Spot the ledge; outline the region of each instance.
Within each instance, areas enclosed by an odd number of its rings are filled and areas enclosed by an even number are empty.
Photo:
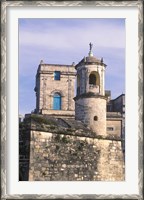
[[[103,136],[105,135],[99,135],[98,133],[94,133],[91,129],[80,121],[77,121],[73,119],[69,119],[55,118],[47,116],[32,114],[28,116],[30,117],[25,118],[24,122],[20,124],[20,132],[25,134],[26,131],[32,131],[30,130],[36,131],[47,132],[57,134],[61,134],[65,135],[83,137],[97,139],[105,140],[118,141],[123,141],[123,139],[117,136],[113,135],[109,135]]]
[[[92,92],[87,92],[89,93],[85,93],[75,96],[77,97],[75,97],[72,99],[77,100],[81,98],[101,98],[107,100],[107,97],[102,95],[96,94]]]

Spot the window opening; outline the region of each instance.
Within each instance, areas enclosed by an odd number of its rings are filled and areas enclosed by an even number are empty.
[[[61,95],[59,93],[55,93],[53,97],[53,109],[56,110],[61,110]]]
[[[60,71],[55,71],[54,74],[54,80],[60,80]]]
[[[107,131],[113,131],[115,129],[112,127],[107,127]]]
[[[90,74],[89,79],[89,84],[96,85],[96,75],[94,74]]]
[[[96,116],[94,116],[94,121],[98,121],[98,117]]]

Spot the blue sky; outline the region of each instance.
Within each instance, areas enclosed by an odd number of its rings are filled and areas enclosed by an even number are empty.
[[[19,19],[19,113],[23,115],[30,112],[35,109],[36,102],[34,89],[35,85],[35,77],[40,60],[44,60],[44,63],[53,64],[72,64],[72,62],[78,63],[83,57],[88,55],[89,49],[89,42],[93,43],[93,53],[95,57],[99,58],[103,57],[104,62],[107,66],[105,73],[105,89],[111,90],[112,98],[115,98],[121,94],[125,92],[125,20],[123,19],[77,19],[30,19]]]

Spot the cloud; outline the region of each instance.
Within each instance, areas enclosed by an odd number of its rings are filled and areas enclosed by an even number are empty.
[[[123,28],[116,28],[119,26],[116,24],[111,25],[113,24],[107,22],[107,20],[103,21],[103,23],[97,21],[97,20],[92,19],[86,20],[88,19],[79,20],[75,19],[75,23],[74,25],[74,20],[72,20],[72,25],[67,25],[68,23],[62,23],[62,21],[67,21],[65,20],[60,20],[56,19],[56,20],[52,19],[53,23],[49,20],[47,20],[47,23],[42,21],[42,22],[37,24],[36,26],[32,24],[28,26],[30,27],[24,26],[22,29],[20,26],[19,33],[19,44],[25,46],[46,47],[53,50],[54,49],[79,49],[88,48],[86,45],[91,41],[98,47],[120,48],[124,48],[125,46],[125,32]],[[69,24],[71,21],[69,18]],[[49,21],[51,25],[49,25]]]

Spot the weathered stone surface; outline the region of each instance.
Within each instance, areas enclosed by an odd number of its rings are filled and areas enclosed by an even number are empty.
[[[23,124],[20,130],[20,134],[21,138],[25,138],[27,146],[23,145],[20,146],[20,169],[23,180],[38,181],[100,181],[104,180],[111,181],[117,181],[124,180],[124,163],[123,154],[121,148],[121,142],[120,138],[116,137],[110,138],[106,137],[98,136],[92,132],[90,128],[85,126],[83,123],[75,121],[71,119],[61,120],[60,119],[38,116],[33,115],[31,118],[27,118]],[[24,157],[28,159],[23,159]],[[52,129],[49,127],[53,127]]]
[[[73,97],[74,97],[74,93],[75,75],[76,73],[75,69],[73,65],[66,65],[46,64],[40,64],[38,70],[37,69],[36,81],[36,85],[35,89],[36,95],[36,112],[39,113],[55,115],[67,115],[69,114],[74,116],[74,112],[75,108]],[[61,96],[61,110],[57,111],[54,114],[53,109],[53,98],[55,93],[59,93]],[[55,72],[56,71],[60,72],[60,80],[55,80],[54,76]]]
[[[61,134],[50,134],[46,132],[32,131],[29,133],[32,134],[36,137],[38,137],[40,133],[43,135],[44,139],[41,143],[41,149],[43,149],[43,153],[38,152],[36,147],[38,142],[33,143],[34,147],[30,155],[31,159],[30,162],[30,166],[33,165],[34,167],[29,170],[29,177],[32,177],[28,180],[34,180],[38,179],[42,180],[65,181],[63,180],[70,181],[83,180],[87,181],[106,180],[110,180],[108,181],[115,180],[124,180],[123,169],[123,157],[121,149],[121,145],[119,141],[114,141],[112,142],[108,140],[95,139],[83,137],[78,137]],[[114,154],[110,153],[113,152]],[[46,144],[47,142],[48,146]]]
[[[75,109],[76,116],[76,120],[79,120],[86,124],[90,126],[93,131],[97,134],[102,135],[106,135],[106,99],[99,97],[91,96],[93,97],[85,98],[81,98],[76,100],[75,105],[76,111]]]
[[[20,124],[20,143],[19,162],[20,180],[41,181],[120,181],[124,180],[124,157],[121,145],[122,141],[120,136],[124,135],[121,129],[124,127],[124,122],[119,114],[114,112],[106,113],[106,103],[109,102],[110,112],[111,108],[110,98],[105,93],[105,72],[106,64],[104,64],[103,59],[98,59],[93,56],[92,49],[92,45],[90,42],[90,51],[87,57],[84,57],[74,68],[74,64],[70,65],[46,64],[41,62],[38,68],[36,78],[36,85],[35,89],[36,95],[36,108],[33,114],[26,115],[24,122]],[[77,78],[77,93],[75,98],[75,81]],[[121,103],[120,98],[118,98],[116,107],[118,108]]]

